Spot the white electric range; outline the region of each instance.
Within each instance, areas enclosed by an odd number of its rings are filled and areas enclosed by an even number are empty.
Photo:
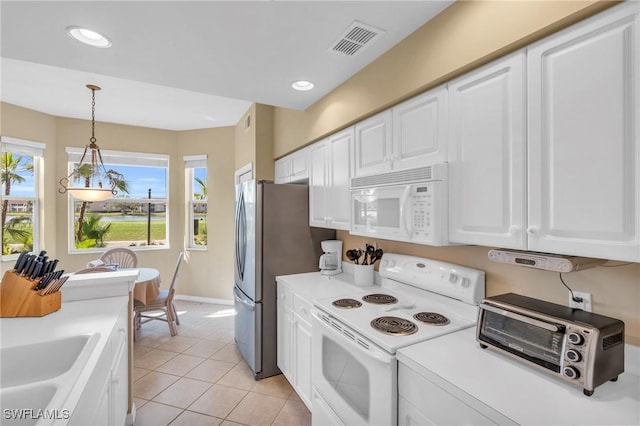
[[[338,297],[318,299],[314,302],[312,371],[314,388],[312,421],[313,425],[338,424],[379,424],[392,425],[397,423],[397,366],[395,353],[400,348],[475,326],[477,318],[477,305],[484,296],[484,272],[453,264],[399,254],[385,254],[382,259],[379,272],[383,280],[380,287]]]

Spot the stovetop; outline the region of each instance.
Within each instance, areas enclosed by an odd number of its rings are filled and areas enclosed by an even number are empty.
[[[346,327],[392,354],[399,348],[474,326],[477,319],[477,304],[484,295],[484,272],[445,263],[426,259],[394,254],[385,254],[380,267],[380,274],[383,278],[381,287],[368,288],[362,292],[315,300],[315,306],[321,310],[320,318]],[[382,330],[373,327],[381,326]],[[453,273],[455,280],[450,277]],[[426,288],[440,292],[426,290]]]

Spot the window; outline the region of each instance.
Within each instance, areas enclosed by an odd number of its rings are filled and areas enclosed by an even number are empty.
[[[187,212],[189,232],[188,231],[189,239],[187,245],[190,249],[206,249],[207,245],[207,155],[199,155],[197,156],[184,156],[185,165],[187,204]]]
[[[9,260],[21,251],[27,250],[31,252],[40,250],[39,243],[41,220],[40,198],[39,184],[45,145],[40,143],[16,139],[2,136],[0,140],[1,144],[2,167],[1,174],[2,200],[2,254],[3,260]]]
[[[70,210],[69,221],[69,242],[70,252],[85,252],[90,251],[103,252],[105,248],[121,247],[153,249],[158,248],[168,248],[169,223],[168,210],[168,178],[169,156],[161,154],[109,151],[101,151],[106,170],[114,170],[124,175],[125,183],[121,188],[115,188],[118,192],[113,198],[99,202],[84,202],[69,195]],[[80,160],[84,149],[68,147],[69,163],[69,173]]]

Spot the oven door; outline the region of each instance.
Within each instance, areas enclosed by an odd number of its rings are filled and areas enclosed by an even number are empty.
[[[345,425],[397,425],[397,365],[395,357],[348,329],[324,313],[313,309],[312,374],[314,390],[314,413],[317,398],[325,404],[324,411],[331,410]]]
[[[410,221],[411,217],[411,208],[410,199],[411,185],[407,185],[351,190],[352,215],[351,226],[351,235],[375,236],[397,240],[409,241],[411,237]]]

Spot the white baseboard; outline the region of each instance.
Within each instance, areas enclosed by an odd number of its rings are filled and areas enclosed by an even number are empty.
[[[185,295],[179,295],[177,293],[174,297],[175,299],[180,300],[190,301],[194,302],[209,303],[225,305],[232,305],[234,304],[233,300],[222,299],[202,297]]]

